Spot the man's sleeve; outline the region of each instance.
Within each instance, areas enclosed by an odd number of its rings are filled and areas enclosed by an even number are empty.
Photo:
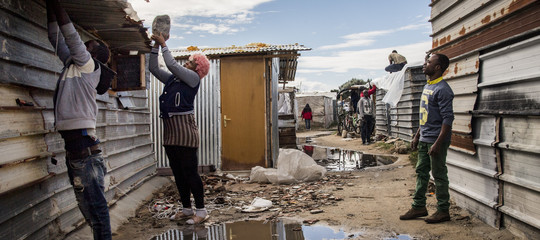
[[[58,30],[60,30],[58,26],[57,22],[49,22],[48,25],[48,38],[52,45],[52,47],[56,49],[56,53],[62,62],[66,65],[66,62],[70,56],[70,52],[68,47],[67,47],[63,34]]]
[[[65,38],[66,44],[69,49],[74,64],[78,66],[88,68],[86,72],[92,72],[94,69],[94,61],[90,61],[91,59],[91,55],[87,50],[78,33],[75,29],[74,25],[70,21],[70,23],[60,26],[60,28]]]
[[[454,95],[451,89],[445,89],[441,91],[440,90],[439,99],[439,105],[440,113],[442,120],[443,118],[442,123],[446,125],[452,126],[453,120],[454,120],[453,105],[453,101]]]

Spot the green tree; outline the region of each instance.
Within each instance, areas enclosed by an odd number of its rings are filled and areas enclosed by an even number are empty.
[[[341,91],[350,87],[354,85],[362,85],[366,84],[366,83],[371,80],[366,81],[362,79],[352,78],[352,79],[339,86],[339,91]],[[342,99],[346,99],[351,95],[350,91],[347,91],[342,93]]]

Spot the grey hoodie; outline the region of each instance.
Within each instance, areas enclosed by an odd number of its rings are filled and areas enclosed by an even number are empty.
[[[56,47],[57,54],[62,62],[67,65],[69,60],[72,64],[65,68],[60,76],[61,81],[59,83],[55,109],[56,123],[56,130],[62,130],[85,129],[95,129],[98,109],[96,101],[96,87],[100,80],[101,69],[95,69],[95,64],[80,37],[71,22],[60,27],[60,32],[57,22],[51,22],[48,27],[49,35],[49,39],[53,47]]]

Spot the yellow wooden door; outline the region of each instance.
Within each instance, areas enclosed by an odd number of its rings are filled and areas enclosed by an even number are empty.
[[[248,170],[255,166],[260,166],[267,167],[265,159],[266,133],[266,110],[265,97],[264,59],[255,57],[226,57],[221,59],[221,101],[222,157],[222,170]]]

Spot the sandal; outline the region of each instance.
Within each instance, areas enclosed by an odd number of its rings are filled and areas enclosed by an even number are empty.
[[[206,215],[203,219],[203,217],[200,217],[196,215],[194,216],[185,223],[187,223],[191,225],[199,224],[204,222],[210,218],[210,215]]]
[[[172,221],[177,221],[186,219],[190,218],[194,216],[194,214],[190,215],[187,215],[185,214],[181,211],[171,216],[170,219]]]

